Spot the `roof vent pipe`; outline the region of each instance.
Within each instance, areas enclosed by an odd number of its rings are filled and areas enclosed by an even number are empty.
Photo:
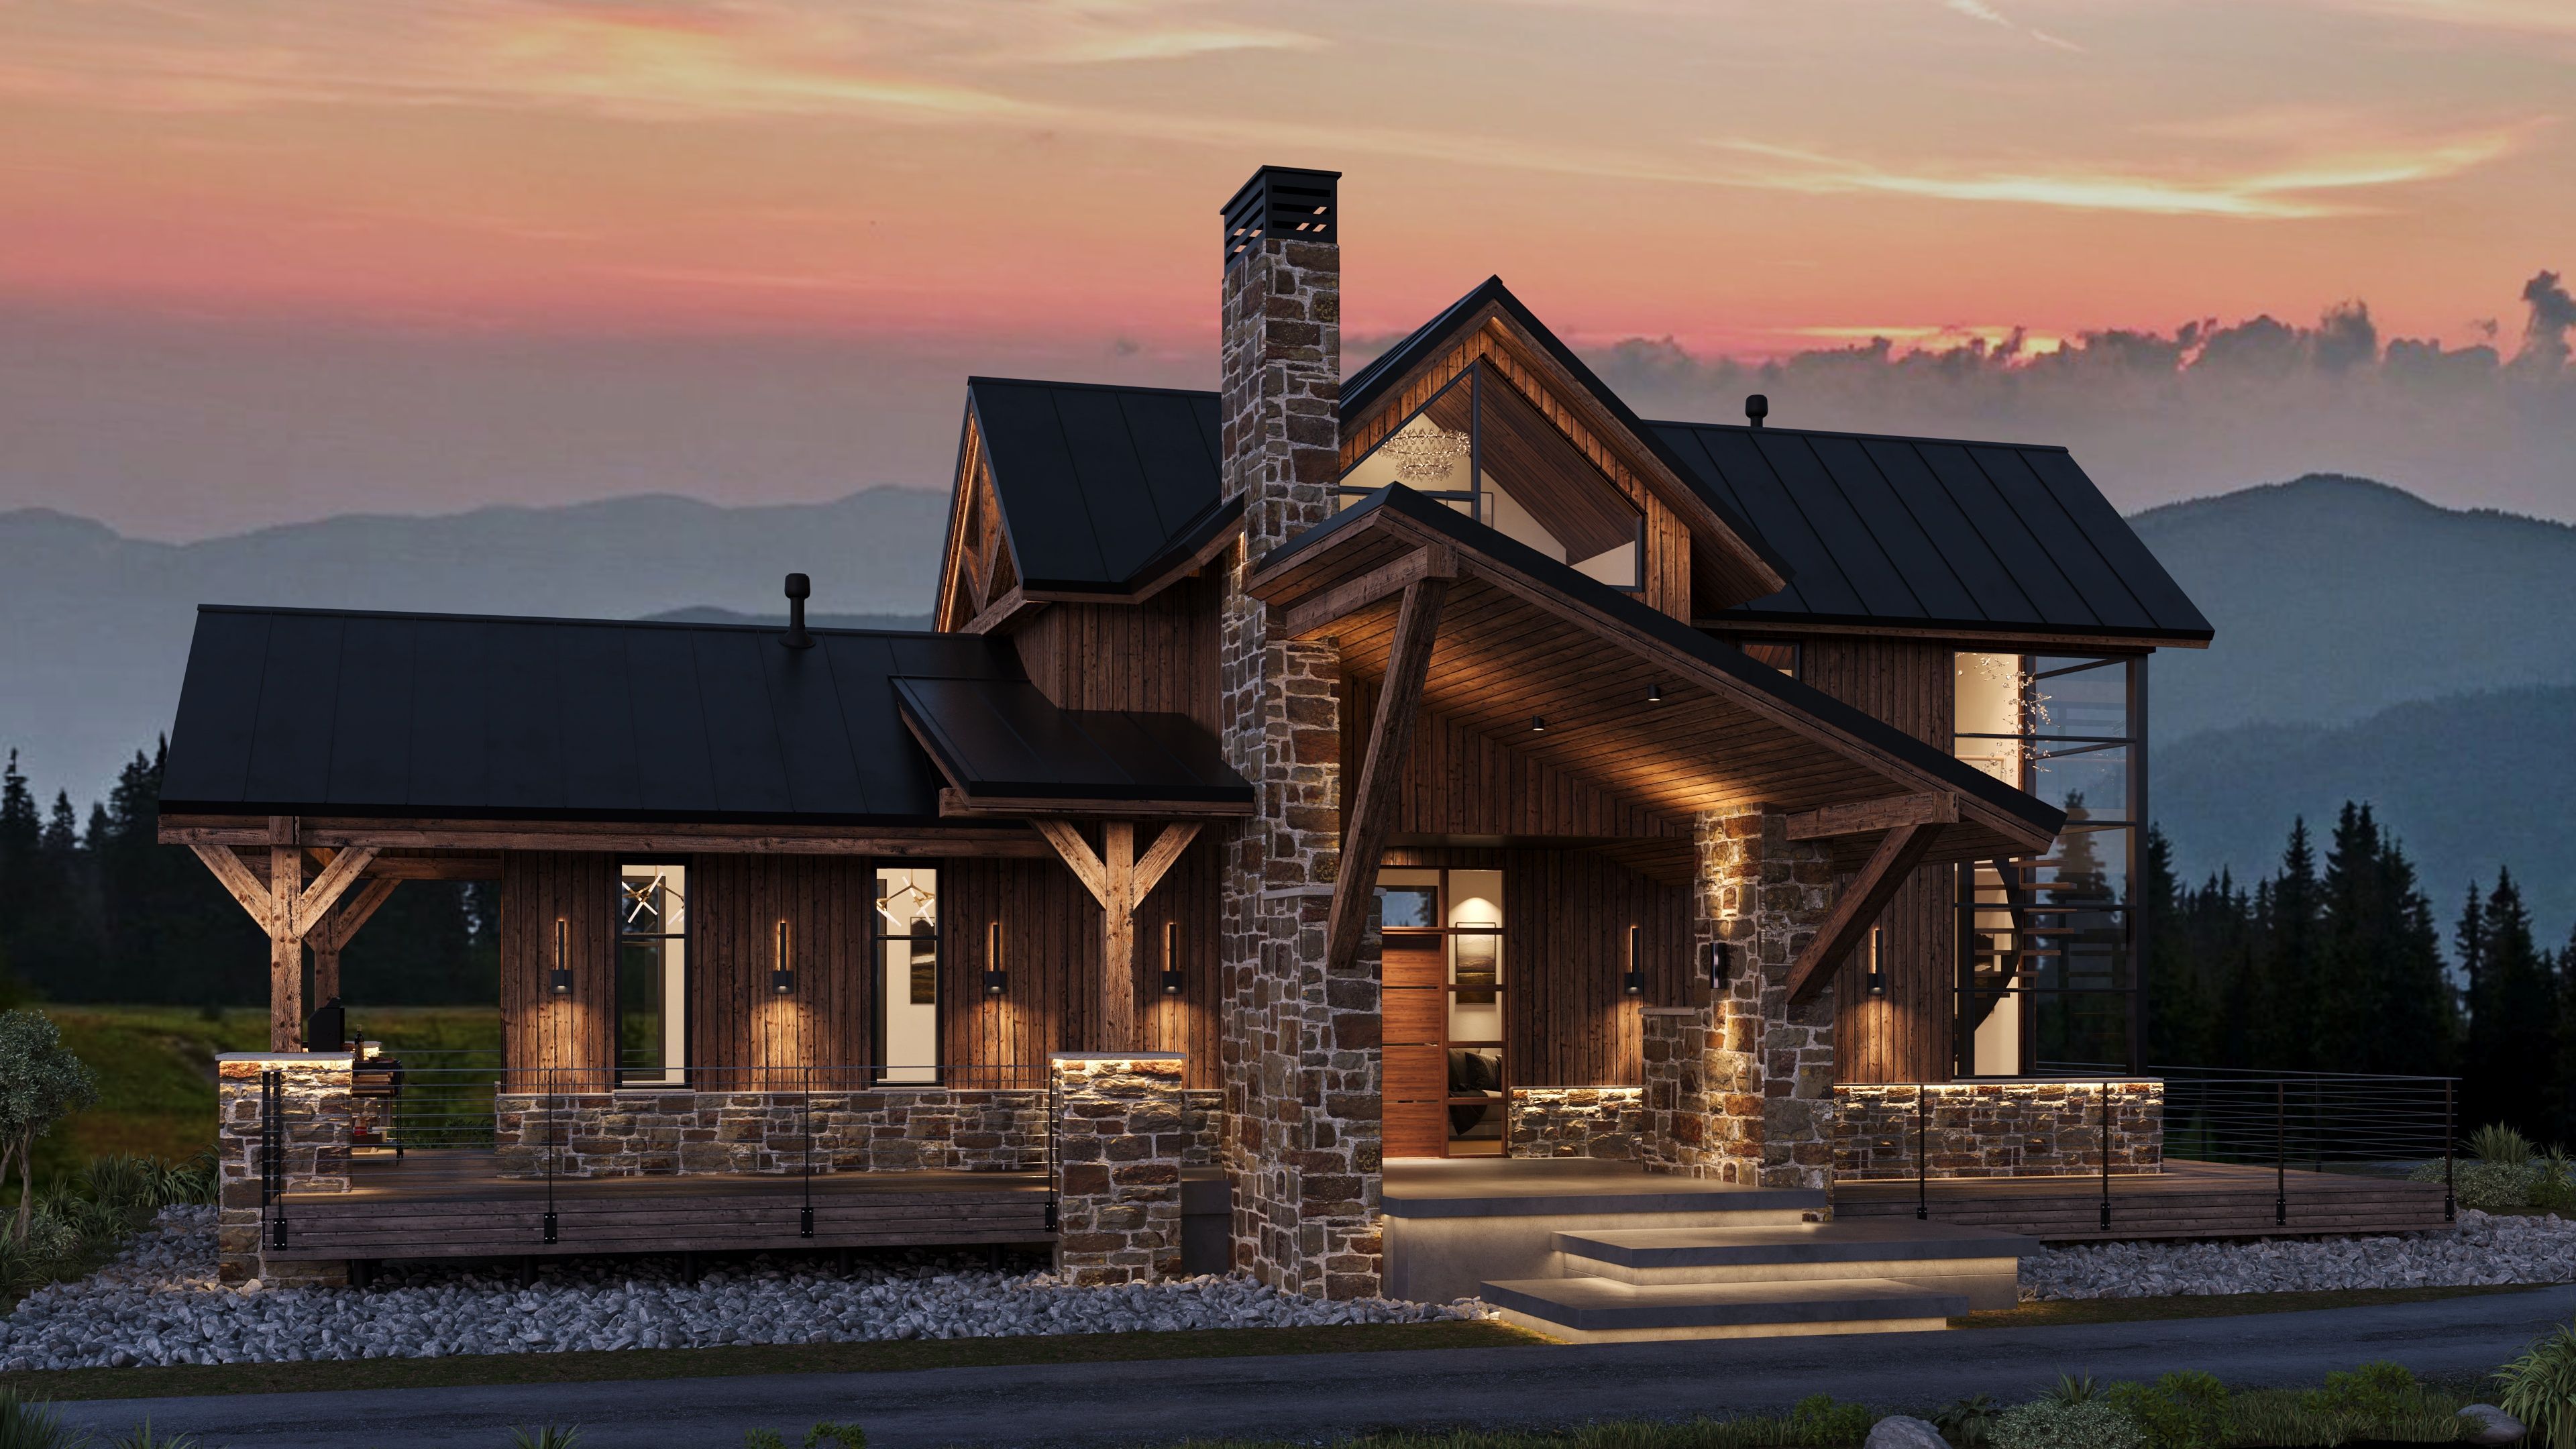
[[[1763,427],[1769,410],[1766,394],[1749,394],[1745,399],[1744,410],[1750,427],[1757,429]]]
[[[780,642],[786,647],[793,649],[805,649],[813,647],[815,641],[806,628],[805,604],[811,593],[809,577],[802,573],[791,573],[785,576],[784,591],[789,603],[789,620],[787,630]]]

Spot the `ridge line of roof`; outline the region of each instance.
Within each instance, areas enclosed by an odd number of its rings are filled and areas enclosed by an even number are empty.
[[[449,622],[713,631],[778,635],[783,632],[783,624],[704,622],[664,619],[628,619],[539,615],[479,614],[450,611],[421,611],[244,604],[199,603],[197,613],[276,615],[354,619],[418,620]],[[960,639],[985,637],[932,629],[864,629],[813,625],[808,632],[818,636],[865,638],[927,638]]]
[[[1076,381],[1056,379],[1016,377],[970,374],[966,380],[970,389],[977,384],[1055,388],[1072,388],[1088,390],[1161,394],[1215,399],[1221,394],[1219,389]]]
[[[1890,434],[1837,429],[1805,428],[1767,425],[1757,429],[1749,424],[1667,419],[1645,419],[1645,426],[1652,428],[1674,428],[1793,434],[1908,443],[1929,443],[1966,447],[1993,447],[2071,453],[2071,447],[2065,444],[2025,442],[1997,439],[1952,438],[1904,434]]]

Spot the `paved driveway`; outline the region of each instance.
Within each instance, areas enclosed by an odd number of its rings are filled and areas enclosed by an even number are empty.
[[[358,1449],[420,1445],[507,1446],[511,1424],[579,1423],[583,1449],[738,1449],[748,1428],[776,1428],[793,1445],[817,1419],[861,1422],[874,1449],[967,1445],[1131,1445],[1220,1436],[1311,1440],[1389,1425],[1558,1425],[1590,1418],[1688,1415],[1778,1408],[1815,1392],[1891,1405],[1930,1405],[1973,1392],[2028,1397],[2064,1372],[2137,1379],[2188,1366],[2246,1384],[2304,1382],[2369,1359],[2390,1358],[2426,1374],[2489,1370],[2576,1311],[2576,1286],[2408,1305],[2162,1322],[1937,1333],[1567,1347],[1497,1348],[1129,1363],[90,1402],[64,1406],[66,1419],[96,1431],[123,1433],[148,1413],[159,1430],[197,1432],[208,1449]]]

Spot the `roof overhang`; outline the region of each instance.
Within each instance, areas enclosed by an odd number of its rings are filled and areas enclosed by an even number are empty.
[[[1252,786],[1226,764],[1214,735],[1184,715],[1141,711],[1063,709],[1026,680],[905,677],[893,680],[903,721],[946,779],[941,813],[954,816],[1090,815],[1152,818],[1249,815],[1255,806]]]
[[[1247,587],[1273,608],[1273,627],[1337,640],[1346,670],[1383,674],[1404,583],[1436,573],[1451,580],[1423,696],[1424,706],[1551,764],[1589,778],[1649,808],[1678,814],[1777,811],[1828,822],[1812,838],[1831,839],[1838,858],[1865,854],[1891,827],[1937,822],[1940,836],[1929,860],[1971,860],[2044,851],[2065,819],[2062,811],[1398,484],[1381,490],[1270,554]]]

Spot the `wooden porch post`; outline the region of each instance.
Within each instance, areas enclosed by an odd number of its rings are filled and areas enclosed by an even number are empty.
[[[268,819],[268,878],[264,883],[230,847],[196,844],[191,849],[270,938],[271,1051],[291,1051],[297,1048],[303,1019],[302,974],[304,942],[378,853],[374,848],[341,849],[308,886],[303,881],[298,818],[278,815]],[[336,946],[332,970],[336,989]],[[345,944],[346,933],[333,938]]]
[[[1070,819],[1038,818],[1029,822],[1054,848],[1103,909],[1100,1051],[1146,1050],[1136,985],[1134,912],[1197,836],[1200,823],[1184,821],[1167,824],[1140,860],[1135,856],[1135,823],[1115,820],[1103,824],[1103,852],[1095,853]]]

